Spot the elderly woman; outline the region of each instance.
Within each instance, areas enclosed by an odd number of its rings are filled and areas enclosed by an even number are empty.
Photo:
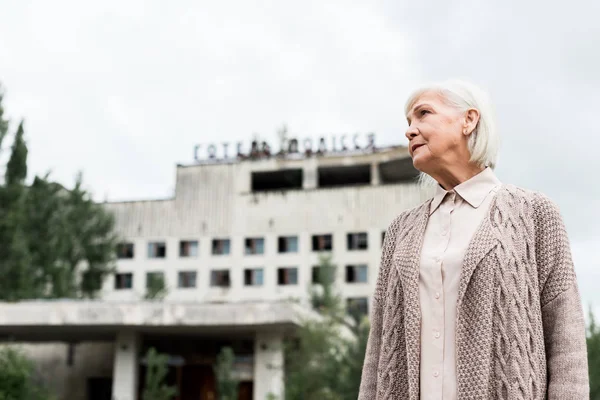
[[[371,327],[362,376],[359,400],[441,399],[589,399],[589,392],[584,318],[565,227],[557,206],[542,194],[501,183],[493,172],[497,158],[498,139],[490,103],[482,90],[463,82],[449,82],[420,88],[409,97],[405,109],[408,125],[409,152],[424,181],[435,184],[435,196],[419,206],[401,213],[390,225],[385,236],[379,273],[372,301]]]

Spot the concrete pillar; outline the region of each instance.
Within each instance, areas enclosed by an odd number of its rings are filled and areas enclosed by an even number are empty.
[[[313,189],[317,188],[318,184],[318,173],[317,169],[318,165],[315,157],[304,160],[303,167],[303,189]]]
[[[380,184],[380,180],[379,167],[378,169],[379,164],[375,162],[371,163],[371,185],[378,185]]]
[[[257,400],[265,400],[270,393],[275,395],[277,399],[283,399],[284,393],[284,365],[283,342],[283,335],[278,332],[260,332],[256,334],[255,341],[254,381],[253,398]]]
[[[113,372],[113,389],[112,400],[137,400],[138,375],[138,366],[139,368],[138,354],[140,342],[140,338],[137,332],[130,330],[124,330],[118,333],[116,342]]]

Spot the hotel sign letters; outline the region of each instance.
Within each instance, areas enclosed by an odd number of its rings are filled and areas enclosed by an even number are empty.
[[[288,139],[283,142],[278,152],[274,153],[270,145],[264,141],[251,141],[249,150],[245,150],[243,141],[235,143],[235,152],[231,152],[231,143],[211,144],[203,145],[199,144],[194,147],[194,159],[198,162],[209,160],[229,160],[234,158],[241,159],[258,159],[274,157],[286,157],[294,155],[303,156],[322,155],[332,153],[339,153],[360,151],[367,152],[371,152],[375,150],[375,133],[369,133],[365,135],[356,134],[348,135],[331,136],[328,142],[325,137],[321,137],[316,141],[310,138],[306,138],[299,140],[295,138]]]

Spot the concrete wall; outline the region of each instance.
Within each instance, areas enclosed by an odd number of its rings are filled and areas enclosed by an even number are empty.
[[[69,366],[67,362],[68,352],[68,346],[63,343],[17,344],[34,362],[38,372],[51,391],[57,395],[58,400],[87,400],[87,380],[91,377],[105,378],[112,377],[114,352],[114,343],[108,342],[86,342],[75,345],[73,356],[73,364]]]
[[[147,272],[164,272],[169,292],[168,301],[218,302],[236,302],[293,298],[305,298],[311,278],[311,267],[318,263],[318,254],[312,251],[311,236],[315,234],[333,234],[334,248],[332,253],[334,262],[339,265],[337,283],[344,297],[369,297],[373,289],[379,266],[382,233],[399,213],[424,201],[430,195],[415,184],[368,185],[320,189],[307,182],[312,175],[306,173],[324,165],[347,165],[383,162],[393,156],[402,157],[401,151],[393,154],[376,154],[328,159],[310,159],[286,161],[271,160],[221,165],[206,165],[178,168],[176,198],[166,201],[148,201],[106,204],[116,214],[118,231],[135,245],[135,259],[118,261],[118,271],[133,273],[133,289],[115,291],[113,277],[106,280],[103,289],[104,300],[129,301],[142,298],[145,292]],[[305,189],[276,192],[250,193],[250,178],[253,171],[275,170],[281,168],[300,168],[305,170]],[[345,265],[368,264],[368,284],[345,284]],[[369,232],[369,248],[365,251],[346,251],[346,235],[352,232]],[[294,254],[277,254],[277,238],[282,235],[298,235],[299,252]],[[211,269],[230,269],[231,288],[226,289],[209,287]],[[277,268],[298,267],[299,285],[277,286]],[[244,268],[264,268],[264,285],[260,287],[244,287]],[[244,255],[244,240],[248,237],[263,237],[265,241],[265,255]],[[167,257],[163,259],[147,259],[147,243],[154,240],[167,242]],[[199,240],[198,258],[179,258],[179,240]],[[211,256],[211,240],[218,237],[229,238],[231,242],[231,255]],[[197,288],[177,289],[178,271],[197,271]]]

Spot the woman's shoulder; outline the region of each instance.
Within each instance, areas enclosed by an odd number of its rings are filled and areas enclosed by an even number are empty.
[[[543,192],[524,188],[510,184],[503,184],[497,194],[497,199],[496,203],[497,207],[509,209],[515,211],[521,210],[524,214],[531,214],[537,220],[562,220],[561,213],[558,204]]]

